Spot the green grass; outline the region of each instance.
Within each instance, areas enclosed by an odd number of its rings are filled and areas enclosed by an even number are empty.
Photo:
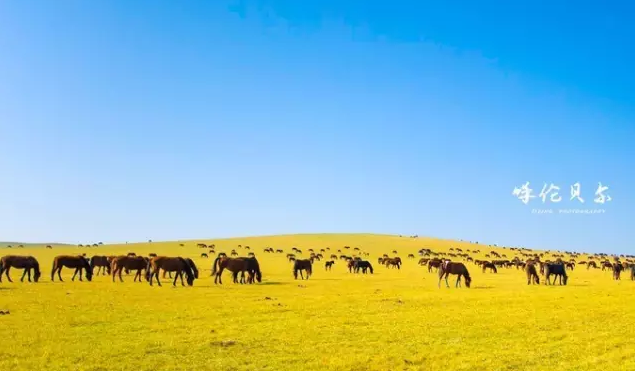
[[[594,370],[635,370],[635,341],[632,336],[635,323],[635,304],[631,301],[635,285],[625,274],[622,281],[612,281],[610,273],[578,267],[570,274],[569,286],[527,286],[524,273],[515,269],[500,269],[498,274],[482,274],[472,263],[467,264],[473,277],[472,289],[437,288],[437,276],[416,264],[418,259],[406,259],[406,255],[424,247],[446,252],[450,246],[482,250],[481,257],[493,247],[441,240],[378,235],[346,235],[328,234],[243,238],[224,240],[114,245],[91,248],[70,247],[2,249],[3,254],[30,254],[38,257],[44,272],[38,284],[19,283],[21,271],[12,271],[13,283],[0,283],[0,309],[11,313],[0,317],[0,370],[330,370]],[[50,282],[51,261],[56,254],[112,254],[128,252],[191,256],[203,271],[192,287],[174,287],[166,279],[162,288],[132,281],[132,275],[124,277],[125,283],[112,283],[110,277],[97,277],[91,282],[70,282],[71,271],[63,271],[64,283]],[[332,253],[346,245],[368,252],[376,274],[363,276],[348,273],[343,261],[337,261],[332,272],[324,272],[323,262],[316,263],[313,278],[296,282],[284,256],[294,246],[306,250],[330,247]],[[236,245],[249,245],[261,263],[264,279],[260,285],[236,285],[225,274],[224,285],[214,285],[209,271],[213,259],[202,259],[196,242],[217,243],[216,252],[237,249],[243,257],[247,252]],[[376,265],[377,257],[395,249],[405,261],[401,271]],[[261,251],[266,246],[285,249],[285,254],[266,254]],[[508,250],[496,249],[511,258],[515,255]]]

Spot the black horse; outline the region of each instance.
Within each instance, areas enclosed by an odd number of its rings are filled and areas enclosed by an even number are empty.
[[[334,265],[335,262],[332,260],[328,261],[326,261],[325,264],[325,270],[331,270],[333,265]]]
[[[373,273],[373,268],[370,262],[369,261],[365,261],[361,260],[363,261],[355,261],[354,264],[353,268],[355,273],[359,273],[360,269],[364,275],[369,270],[372,275]]]
[[[312,265],[311,260],[305,259],[301,259],[299,260],[295,260],[294,264],[293,273],[296,280],[298,276],[298,272],[300,273],[300,277],[304,280],[304,276],[302,274],[302,270],[306,271],[308,280],[312,273]]]
[[[565,265],[561,264],[544,264],[545,284],[550,285],[554,285],[557,278],[559,278],[559,285],[567,285],[568,277],[566,272]],[[555,275],[553,282],[551,283],[549,279],[551,275]]]

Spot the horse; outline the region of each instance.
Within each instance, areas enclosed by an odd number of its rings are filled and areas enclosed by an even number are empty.
[[[568,275],[567,277],[565,266],[561,264],[544,264],[545,284],[550,285],[555,284],[556,279],[559,278],[560,285],[562,285],[564,280],[564,285],[566,285],[568,280]],[[549,278],[552,274],[555,275],[553,283],[549,281]]]
[[[90,260],[90,265],[94,272],[95,267],[98,267],[97,273],[94,274],[98,276],[101,271],[102,275],[103,275],[112,273],[111,272],[111,263],[108,258],[107,256],[100,256],[94,255]]]
[[[20,280],[22,282],[24,281],[25,275],[28,275],[28,281],[31,282],[31,270],[34,269],[34,275],[33,277],[35,282],[38,282],[39,278],[41,275],[37,259],[32,256],[23,256],[9,255],[3,257],[0,260],[0,282],[2,282],[2,275],[5,274],[9,282],[13,282],[10,277],[9,274],[11,268],[24,269],[24,272]]]
[[[201,256],[201,258],[208,258],[208,254],[204,253],[202,253]]]
[[[359,273],[360,269],[361,269],[363,274],[366,274],[367,270],[370,270],[370,273],[373,274],[373,268],[370,262],[368,261],[361,260],[357,260],[355,261],[354,262],[354,269],[355,273]]]
[[[430,273],[432,272],[432,268],[437,268],[437,270],[438,272],[441,265],[441,261],[437,259],[433,259],[433,260],[428,261],[428,272]]]
[[[483,262],[482,266],[482,270],[484,274],[488,268],[494,273],[497,273],[497,270],[496,265],[490,262]]]
[[[181,257],[172,257],[158,256],[148,260],[146,268],[146,279],[152,287],[153,277],[156,278],[157,284],[161,287],[161,283],[159,279],[159,271],[162,269],[169,272],[176,272],[172,286],[176,286],[176,281],[180,276],[182,285],[185,286],[183,279],[183,271],[187,277],[187,285],[192,286],[195,278],[190,265],[186,260]]]
[[[301,279],[304,279],[304,276],[302,274],[302,270],[306,271],[307,275],[307,280],[309,279],[312,273],[312,265],[310,260],[306,259],[302,260],[297,260],[295,261],[293,270],[294,278],[297,279],[298,273],[299,271]]]
[[[587,270],[591,268],[591,267],[596,268],[597,268],[597,265],[595,261],[589,261],[587,264]]]
[[[619,263],[615,263],[612,265],[613,269],[613,279],[616,280],[620,280],[621,273],[624,269],[624,267]]]
[[[229,258],[225,255],[219,255],[214,261],[211,275],[215,277],[214,284],[218,283],[222,284],[222,272],[226,269],[232,272],[233,280],[234,283],[241,283],[241,284],[245,283],[245,272],[248,272],[248,276],[247,283],[253,283],[254,276],[261,283],[262,276],[258,263],[255,257],[250,257],[246,258],[242,257],[238,258]],[[241,277],[240,282],[238,280],[238,273],[241,273]]]
[[[383,259],[383,264],[387,267],[395,266],[399,270],[402,263],[401,259],[398,257],[394,258]]]
[[[138,280],[142,283],[142,278],[141,271],[148,268],[148,264],[149,258],[142,257],[138,256],[130,257],[132,256],[120,256],[112,260],[112,281],[115,282],[115,278],[118,273],[119,281],[123,282],[121,274],[124,269],[137,271],[134,278],[134,282]]]
[[[635,282],[635,265],[632,265],[630,269],[631,276],[631,280],[634,280]]]
[[[332,267],[335,263],[333,260],[329,260],[331,261],[326,261],[325,264],[325,270],[329,270],[330,271]]]
[[[61,271],[63,267],[72,268],[76,269],[72,277],[73,282],[75,278],[79,272],[79,280],[82,281],[82,270],[86,270],[86,277],[88,281],[92,280],[93,271],[88,260],[81,256],[64,255],[60,255],[55,257],[53,263],[51,274],[51,281],[55,282],[54,281],[54,276],[56,271],[60,282],[63,282],[61,275]]]
[[[460,282],[462,275],[465,279],[465,284],[467,288],[470,288],[471,282],[471,278],[468,271],[466,267],[463,263],[459,262],[453,262],[447,261],[440,265],[439,270],[439,278],[438,287],[440,288],[442,278],[445,278],[446,286],[449,288],[448,278],[450,274],[458,275],[455,287],[459,287],[461,286]]]
[[[570,270],[574,270],[575,264],[568,262],[566,264],[565,262],[565,267]]]
[[[535,284],[539,284],[539,278],[535,265],[532,263],[527,263],[525,267],[525,271],[527,275],[528,285],[532,284],[532,280]]]

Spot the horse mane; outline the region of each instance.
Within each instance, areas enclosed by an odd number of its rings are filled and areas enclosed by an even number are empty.
[[[194,275],[192,271],[192,269],[189,263],[183,258],[182,257],[178,257],[178,258],[184,266],[185,268],[184,270],[186,274],[188,277],[188,281],[190,281],[194,279]]]

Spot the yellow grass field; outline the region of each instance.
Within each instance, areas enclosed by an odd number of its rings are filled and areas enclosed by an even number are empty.
[[[0,317],[0,370],[490,370],[635,370],[635,283],[624,273],[621,281],[613,281],[610,273],[578,266],[570,274],[568,286],[528,286],[523,270],[501,268],[498,274],[482,273],[471,263],[466,263],[473,278],[472,288],[455,289],[451,278],[451,288],[437,287],[438,276],[417,265],[419,248],[446,251],[451,247],[481,249],[480,258],[491,249],[507,254],[509,260],[517,255],[512,251],[455,241],[366,234],[317,234],[100,246],[96,248],[71,247],[0,249],[0,254],[34,255],[40,262],[43,273],[39,283],[19,283],[22,270],[12,270],[13,284],[4,279],[0,286],[0,310],[11,312]],[[132,282],[133,276],[124,276],[124,283],[113,283],[108,276],[95,277],[92,282],[71,282],[72,271],[63,269],[64,283],[49,281],[53,256],[63,254],[111,255],[130,252],[192,257],[202,272],[192,287],[172,286],[170,280],[162,280],[163,287]],[[284,256],[294,245],[304,251],[331,247],[329,255],[348,245],[369,253],[375,269],[374,275],[350,274],[345,267],[345,262],[338,260],[330,273],[324,270],[324,261],[315,263],[313,276],[307,281],[293,280],[292,265]],[[263,283],[251,285],[233,284],[227,271],[223,285],[215,285],[209,274],[213,258],[201,258],[196,243],[216,243],[216,253],[236,248],[242,257],[248,253],[236,245],[249,245],[259,261],[263,272]],[[400,271],[379,266],[376,258],[395,249],[405,263]],[[266,246],[284,249],[285,254],[262,253]],[[406,259],[409,253],[415,254],[416,259]]]

